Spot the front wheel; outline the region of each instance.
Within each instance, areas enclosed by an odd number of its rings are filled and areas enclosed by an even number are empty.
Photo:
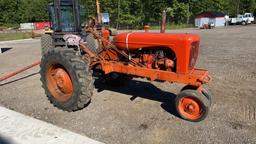
[[[213,102],[213,98],[212,94],[208,88],[207,86],[203,86],[202,91],[201,91],[203,95],[207,98],[210,104],[210,106],[211,106]],[[198,87],[190,85],[185,85],[187,86],[183,87],[181,91],[188,90],[197,90],[198,88]]]
[[[176,109],[181,118],[182,118],[189,121],[195,122],[199,122],[203,120],[207,117],[209,111],[210,103],[208,99],[201,93],[196,90],[185,90],[178,94],[175,100],[175,103]]]

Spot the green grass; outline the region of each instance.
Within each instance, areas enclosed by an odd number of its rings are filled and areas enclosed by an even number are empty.
[[[191,24],[168,24],[166,28],[167,30],[176,29],[191,28],[194,26]],[[153,30],[159,30],[160,28],[160,26],[150,26],[150,29]]]
[[[11,33],[0,33],[0,41],[6,41],[13,40],[24,39],[31,38],[31,32],[15,32]]]

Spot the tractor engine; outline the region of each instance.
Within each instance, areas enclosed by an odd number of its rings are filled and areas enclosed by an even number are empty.
[[[142,49],[142,48],[135,51],[130,52],[130,51],[127,52],[131,57],[134,60],[142,64],[148,68],[153,69],[163,70],[168,71],[175,71],[175,55],[174,55],[166,50],[157,48],[147,49]]]
[[[115,36],[114,41],[115,45],[121,50],[128,54],[130,58],[131,58],[135,61],[142,64],[143,65],[148,68],[153,69],[176,72],[176,65],[177,59],[175,53],[172,49],[167,46],[161,45],[162,44],[157,44],[153,41],[157,39],[152,38],[153,40],[150,39],[150,36],[146,35],[149,33],[125,33]],[[157,34],[153,34],[156,36],[161,37],[161,35]]]

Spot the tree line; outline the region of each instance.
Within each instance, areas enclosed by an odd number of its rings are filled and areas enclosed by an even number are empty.
[[[124,27],[137,28],[147,23],[151,25],[158,25],[161,20],[161,15],[163,10],[167,10],[167,18],[169,23],[181,24],[192,23],[195,16],[197,14],[204,11],[215,11],[222,12],[228,15],[234,15],[241,14],[247,12],[256,13],[256,0],[131,0],[100,0],[101,8],[101,12],[108,12],[110,15],[111,27]],[[0,26],[16,25],[20,23],[29,22],[35,22],[48,21],[47,6],[49,2],[52,2],[52,0],[0,0]],[[88,17],[95,15],[95,0],[80,0],[81,5],[85,5],[87,9],[86,13]]]

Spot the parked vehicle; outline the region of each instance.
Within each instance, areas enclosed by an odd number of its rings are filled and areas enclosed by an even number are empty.
[[[215,28],[215,24],[212,22],[210,22],[207,24],[201,25],[203,26],[199,28],[201,29],[211,29]]]
[[[240,24],[245,25],[249,24],[254,23],[254,19],[255,21],[253,14],[251,13],[246,13],[243,15],[237,15],[237,17],[233,17],[232,19],[232,16],[229,20],[229,24],[232,24],[230,25],[235,24]]]

